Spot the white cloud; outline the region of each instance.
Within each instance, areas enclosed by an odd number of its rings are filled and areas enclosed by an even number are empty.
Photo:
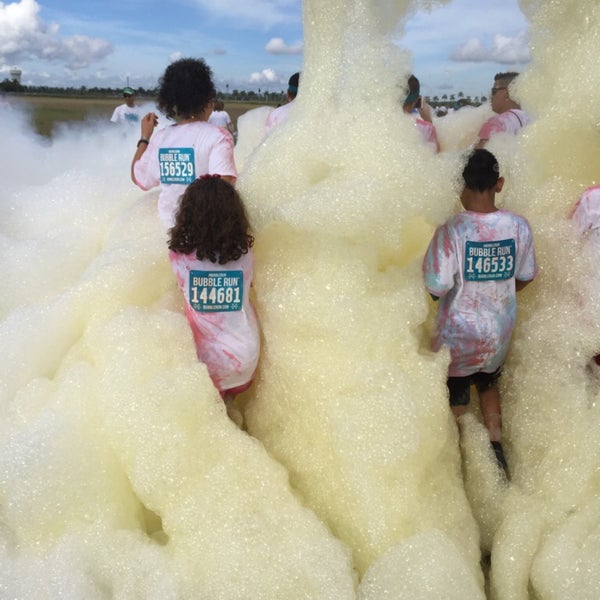
[[[265,49],[269,54],[301,54],[303,51],[303,42],[298,42],[291,46],[286,44],[282,38],[273,38],[266,44]]]
[[[477,38],[471,38],[465,43],[454,50],[451,55],[451,59],[458,62],[491,62],[503,64],[515,64],[526,63],[530,61],[531,57],[526,35],[523,31],[513,38],[498,34],[493,37],[493,41],[491,47],[486,46]]]
[[[5,64],[26,61],[32,59],[63,62],[68,70],[82,69],[90,64],[103,58],[113,51],[112,45],[106,40],[79,35],[63,39],[59,35],[59,25],[52,23],[46,24],[38,16],[40,7],[35,0],[21,0],[17,3],[7,4],[0,3],[0,62]]]
[[[274,70],[270,68],[266,68],[259,72],[255,72],[251,74],[249,79],[249,83],[254,85],[261,84],[266,84],[275,83],[280,81],[276,74]]]

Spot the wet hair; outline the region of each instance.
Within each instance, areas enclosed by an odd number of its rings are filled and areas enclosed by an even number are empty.
[[[224,103],[220,100],[216,100],[214,103],[214,110],[217,111],[222,111],[224,108]]]
[[[499,171],[499,165],[494,155],[486,149],[474,149],[469,155],[462,173],[466,189],[482,192],[494,188],[500,176]]]
[[[249,234],[250,226],[243,202],[236,190],[230,183],[216,175],[205,175],[191,183],[180,198],[180,204],[175,216],[175,224],[169,233],[169,249],[177,253],[188,254],[194,252],[199,260],[207,259],[213,263],[224,264],[238,259],[254,245],[254,238]]]
[[[159,87],[157,97],[157,107],[169,118],[181,118],[185,119],[195,116],[200,116],[216,96],[216,90],[212,78],[212,72],[209,66],[202,59],[184,58],[171,63],[159,80]]]
[[[299,87],[300,72],[296,72],[289,78],[288,83],[288,94],[292,99],[296,97]]]

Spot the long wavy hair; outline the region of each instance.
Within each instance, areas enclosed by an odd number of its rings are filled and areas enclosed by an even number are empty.
[[[159,80],[159,87],[157,97],[157,106],[166,116],[172,119],[186,119],[202,114],[207,107],[216,97],[216,90],[212,78],[212,72],[209,66],[202,59],[184,58],[171,63]]]
[[[176,214],[175,224],[170,231],[169,249],[177,253],[188,254],[194,252],[199,260],[208,260],[214,263],[222,264],[239,259],[244,254],[254,245],[254,237],[249,233],[250,225],[242,199],[232,185],[217,175],[205,175],[191,183],[180,198],[180,204]]]

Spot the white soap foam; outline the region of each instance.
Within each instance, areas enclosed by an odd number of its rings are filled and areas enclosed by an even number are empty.
[[[600,115],[597,103],[600,7],[591,1],[521,2],[533,25],[533,62],[515,90],[536,121],[517,139],[500,137],[489,143],[508,181],[499,203],[528,217],[533,226],[540,269],[539,279],[519,295],[519,320],[502,383],[505,443],[513,478],[508,485],[499,480],[478,417],[467,418],[461,428],[465,478],[461,469],[458,432],[448,410],[445,383],[448,356],[427,351],[433,308],[421,285],[420,260],[434,227],[456,210],[462,154],[490,109],[462,110],[437,121],[443,153],[434,156],[397,106],[411,62],[386,38],[396,17],[407,10],[408,2],[313,2],[305,4],[306,53],[300,92],[291,120],[259,144],[260,117],[249,126],[240,186],[256,228],[256,298],[265,337],[258,381],[240,401],[252,438],[231,424],[203,366],[198,363],[156,214],[156,193],[141,194],[129,181],[129,164],[137,136],[99,125],[65,128],[50,142],[31,134],[18,110],[3,114],[0,278],[3,282],[0,335],[4,355],[0,392],[0,589],[1,597],[70,598],[330,598],[439,597],[442,589],[462,598],[484,597],[478,547],[492,551],[489,592],[494,598],[595,599],[598,586],[598,478],[599,392],[584,368],[599,346],[597,264],[575,237],[567,217],[581,190],[596,181]],[[366,112],[374,88],[381,91],[375,111]]]

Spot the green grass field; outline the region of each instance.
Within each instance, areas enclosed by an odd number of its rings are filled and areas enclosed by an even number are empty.
[[[35,131],[44,136],[51,137],[55,126],[61,123],[81,122],[88,120],[104,120],[108,123],[114,108],[123,102],[120,98],[94,98],[72,97],[38,96],[25,96],[11,96],[8,102],[17,107],[24,107],[30,115],[30,120]],[[225,103],[225,107],[237,129],[237,118],[244,113],[263,104],[244,102],[229,101]],[[139,98],[139,103],[153,102],[151,98]]]

